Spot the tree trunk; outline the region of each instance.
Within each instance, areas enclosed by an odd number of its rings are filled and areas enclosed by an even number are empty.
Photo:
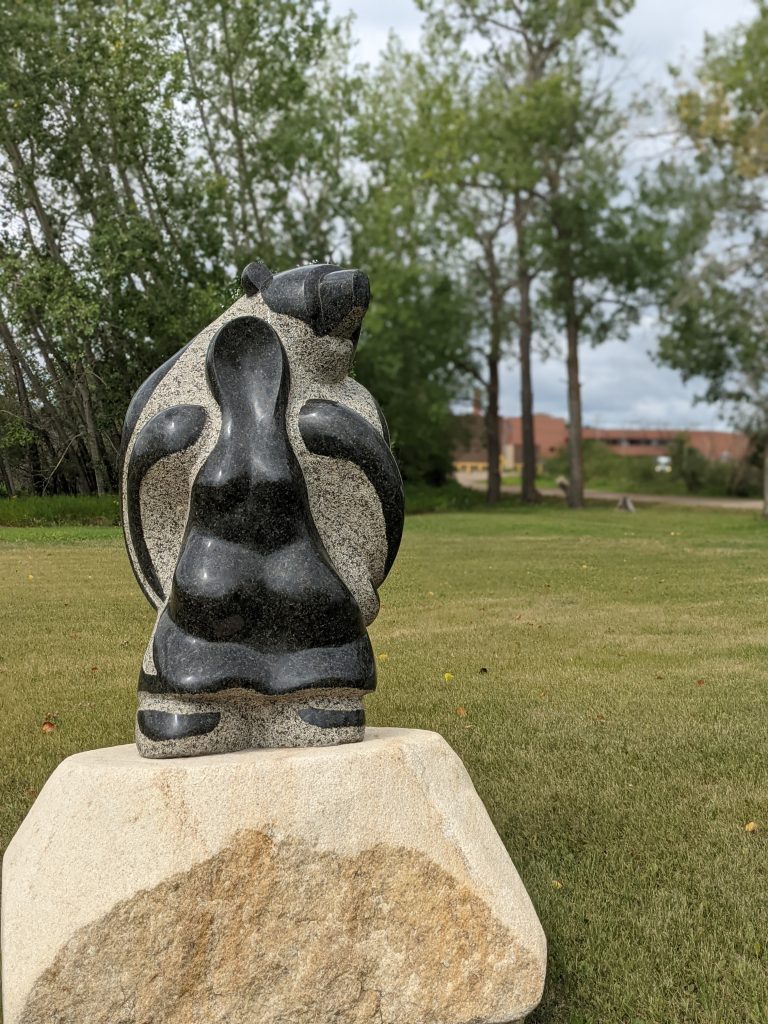
[[[40,451],[38,443],[39,434],[22,369],[20,354],[11,329],[4,316],[0,314],[0,332],[14,376],[22,422],[31,436],[27,449],[27,457],[31,483],[33,492],[37,495],[43,494],[44,480]]]
[[[35,182],[25,162],[21,150],[15,141],[7,138],[4,141],[4,148],[13,169],[15,178],[25,192],[27,199],[34,211],[45,240],[46,246],[51,257],[58,260],[60,255],[58,241],[52,223],[44,206]]]
[[[520,340],[521,400],[522,450],[522,467],[521,494],[523,502],[532,503],[541,500],[536,485],[537,464],[534,427],[534,408],[531,364],[532,322],[530,304],[530,278],[526,276],[525,283],[521,282],[520,295]]]
[[[91,397],[86,381],[81,378],[77,385],[85,421],[86,444],[95,479],[97,495],[102,495],[110,493],[108,475],[101,450]]]
[[[531,301],[532,274],[528,262],[526,219],[527,205],[520,193],[515,193],[514,212],[517,254],[517,286],[519,302],[519,347],[521,378],[522,471],[521,494],[523,502],[532,503],[539,501],[540,496],[536,488],[537,465],[535,439],[533,390],[531,363],[533,324]]]
[[[766,439],[763,458],[763,505],[762,514],[764,518],[768,518],[768,439]]]
[[[576,294],[576,283],[573,270],[573,256],[571,230],[562,222],[556,201],[553,208],[552,221],[558,246],[557,259],[557,293],[566,329],[567,347],[568,427],[569,483],[566,498],[569,507],[575,509],[584,508],[584,485],[581,399],[578,350],[580,326]],[[550,175],[551,199],[556,200],[560,194],[560,175]]]
[[[88,445],[82,439],[87,436],[87,426],[77,386],[74,381],[74,374],[68,362],[47,334],[39,314],[36,314],[32,327],[38,349],[48,373],[51,384],[57,394],[62,417],[69,427],[66,433],[71,437],[75,425],[79,424],[82,429],[74,437],[74,451],[77,459],[78,471],[84,489],[81,493],[91,493],[98,487]]]
[[[0,477],[5,486],[8,497],[14,497],[16,492],[14,486],[12,477],[5,457],[2,451],[0,451]]]
[[[488,465],[487,504],[494,504],[499,501],[501,494],[499,412],[499,360],[490,355],[488,359],[489,373],[487,395],[487,404],[485,416],[486,442]]]
[[[567,499],[568,506],[575,509],[584,507],[584,485],[582,431],[582,418],[578,348],[579,334],[572,280],[568,280],[569,291],[566,315],[569,431],[568,438],[569,460],[569,485]]]
[[[244,132],[240,119],[240,111],[234,74],[234,55],[232,51],[226,4],[220,3],[222,35],[225,51],[225,65],[224,69],[228,86],[232,122],[231,131],[235,144],[240,200],[240,214],[243,236],[243,244],[249,244],[247,240],[251,239],[251,251],[253,251],[253,242],[257,242],[257,251],[268,251],[267,230],[260,213],[244,143]],[[253,223],[249,223],[248,212],[249,205],[253,218]]]

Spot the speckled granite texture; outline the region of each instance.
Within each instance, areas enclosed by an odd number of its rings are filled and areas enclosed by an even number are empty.
[[[122,456],[122,510],[127,549],[139,583],[159,614],[141,669],[137,743],[148,757],[184,756],[269,745],[319,745],[359,741],[364,734],[363,695],[375,687],[375,664],[365,628],[379,612],[378,590],[395,558],[403,525],[403,489],[380,409],[368,392],[348,376],[370,296],[365,275],[329,265],[312,265],[272,276],[261,264],[250,264],[242,276],[246,294],[147,381],[134,398],[126,418]]]
[[[310,691],[286,697],[267,697],[244,690],[230,690],[212,697],[140,694],[135,741],[141,754],[148,757],[175,757],[213,754],[239,750],[278,747],[320,746],[361,741],[365,731],[363,703],[360,695],[341,691]],[[156,733],[151,724],[153,714],[182,716],[195,722],[196,716],[207,716],[206,723],[209,727],[203,732],[169,740]],[[158,724],[167,733],[170,725],[162,721]]]
[[[412,730],[369,729],[363,743],[320,748],[276,749],[164,761],[141,758],[133,745],[77,754],[57,767],[7,851],[3,864],[2,957],[5,1024],[425,1024],[497,1024],[522,1019],[539,1001],[544,981],[547,945],[533,906],[459,758],[437,734]]]

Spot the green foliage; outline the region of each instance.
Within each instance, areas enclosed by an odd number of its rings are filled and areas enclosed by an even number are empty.
[[[115,490],[120,427],[130,395],[148,374],[229,304],[242,266],[257,256],[277,270],[312,260],[354,261],[370,273],[376,294],[360,347],[357,374],[377,393],[391,425],[395,447],[407,479],[443,480],[449,471],[453,423],[449,404],[463,384],[458,364],[465,354],[470,323],[463,286],[431,255],[431,220],[403,176],[392,195],[381,189],[375,175],[360,175],[360,159],[383,150],[375,134],[387,121],[361,116],[362,82],[348,62],[348,22],[331,18],[325,0],[218,3],[213,0],[139,0],[128,7],[118,0],[43,0],[33,7],[4,0],[8,16],[0,20],[0,40],[8,57],[0,74],[0,103],[6,116],[0,131],[0,206],[9,225],[0,235],[0,408],[7,463],[0,467],[17,488],[77,492]]]
[[[656,472],[656,459],[652,456],[621,456],[599,440],[584,441],[584,462],[585,482],[588,487],[600,490],[646,494],[687,494],[714,497],[758,497],[761,492],[761,476],[759,468],[749,461],[720,461],[710,460],[688,444],[684,434],[674,440],[665,451],[671,458],[671,473]],[[545,463],[545,472],[552,478],[567,476],[569,469],[568,451],[563,449]]]
[[[448,257],[457,229],[442,206],[443,192],[434,185],[429,143],[423,135],[431,115],[443,124],[441,111],[450,98],[442,89],[443,80],[392,42],[386,57],[362,90],[355,128],[355,147],[368,168],[349,209],[352,236],[350,261],[368,270],[373,296],[355,363],[357,378],[374,392],[391,427],[393,445],[406,480],[440,484],[450,472],[456,427],[449,404],[464,389],[470,362],[469,343],[477,318],[475,294],[468,290],[465,279]],[[438,139],[439,130],[432,129],[429,139],[442,152],[454,144],[450,136]]]
[[[216,217],[225,248],[219,259],[237,271],[255,257],[280,270],[307,261],[321,261],[331,256],[336,242],[337,218],[343,213],[350,186],[343,166],[348,154],[346,132],[355,97],[354,78],[348,67],[348,31],[346,22],[330,19],[326,0],[273,0],[257,4],[250,0],[224,4],[217,0],[175,0],[169,7],[180,37],[184,79],[182,91],[195,127],[195,141],[203,149],[216,198]]]
[[[149,371],[214,312],[223,278],[203,269],[206,243],[215,246],[216,236],[206,226],[207,185],[187,159],[188,139],[175,104],[182,71],[171,44],[171,26],[164,4],[143,0],[131,5],[44,0],[36,5],[8,4],[0,23],[0,41],[6,54],[0,79],[0,101],[2,105],[0,202],[9,220],[0,238],[3,339],[25,418],[34,418],[41,440],[40,448],[59,477],[52,485],[106,491],[116,483],[114,468],[120,421],[131,392]]]
[[[356,372],[381,400],[406,479],[439,482],[448,475],[455,432],[451,403],[483,389],[490,443],[496,443],[500,363],[521,357],[521,413],[532,422],[531,352],[568,341],[569,419],[579,424],[578,345],[626,335],[652,290],[666,319],[659,356],[687,376],[705,376],[708,400],[729,401],[756,435],[766,433],[766,207],[765,64],[768,15],[763,4],[748,30],[708,44],[695,88],[681,89],[675,110],[696,158],[628,183],[623,163],[628,121],[594,73],[599,56],[613,51],[619,21],[633,0],[422,0],[427,19],[421,53],[409,53],[394,39],[375,70],[350,66],[348,20],[332,18],[327,0],[170,0],[42,0],[34,5],[0,0],[0,215],[0,479],[6,489],[106,494],[116,488],[120,426],[130,394],[147,375],[228,304],[244,263],[258,256],[277,269],[317,258],[353,263],[369,271],[375,295],[358,352]],[[577,475],[578,449],[573,445],[569,477]],[[712,244],[730,231],[728,251]]]
[[[489,40],[496,40],[501,32],[511,32],[518,36],[520,46],[527,45],[531,50],[556,49],[557,45],[586,37],[591,44],[603,49],[611,50],[619,27],[619,19],[633,8],[635,0],[416,0],[416,5],[446,26],[457,23],[479,33]]]
[[[570,470],[573,504],[581,503],[579,344],[626,336],[639,317],[643,294],[663,269],[665,247],[662,218],[652,219],[628,189],[624,168],[626,121],[594,69],[602,53],[613,51],[619,18],[634,6],[629,0],[422,0],[430,29],[423,66],[412,60],[398,87],[412,96],[406,112],[417,124],[416,141],[404,147],[405,160],[420,152],[411,168],[430,188],[430,210],[444,210],[455,233],[450,251],[459,274],[477,297],[473,331],[476,367],[483,370],[490,416],[495,418],[497,364],[517,348],[521,361],[521,411],[532,432],[532,387],[528,371],[534,331],[546,348],[564,338],[567,350],[569,420],[575,424]],[[495,465],[494,453],[489,449],[489,465]]]
[[[483,508],[486,503],[482,493],[461,486],[452,479],[437,488],[423,483],[406,484],[406,515],[415,515],[437,512],[462,511]]]
[[[681,82],[673,107],[681,137],[690,143],[690,151],[673,170],[662,168],[667,180],[674,174],[687,186],[660,197],[672,222],[693,224],[675,271],[658,288],[665,329],[658,348],[661,361],[680,371],[684,379],[703,378],[705,400],[721,403],[734,421],[757,438],[763,438],[768,428],[768,335],[766,328],[768,254],[766,208],[768,197],[768,136],[766,132],[768,105],[766,70],[768,59],[768,7],[760,2],[752,22],[719,38],[708,37],[693,84]]]
[[[26,496],[0,500],[0,527],[7,528],[11,527],[74,526],[117,526],[120,520],[119,503],[116,495],[49,495],[45,496]]]
[[[411,481],[423,480],[433,485],[441,484],[452,471],[452,452],[456,423],[448,401],[456,389],[456,375],[451,366],[451,357],[464,346],[466,338],[451,282],[442,277],[432,281],[424,271],[394,264],[387,266],[371,265],[371,279],[374,297],[355,361],[355,376],[375,394],[391,427],[391,442],[405,479]],[[355,260],[359,264],[367,265],[365,260]]]
[[[671,460],[671,476],[683,481],[689,493],[695,494],[700,493],[707,479],[709,462],[702,454],[688,445],[685,438],[681,436],[675,439],[670,448],[669,453]]]
[[[120,0],[44,0],[32,6],[3,0],[0,39],[5,56],[0,79],[0,208],[6,222],[0,240],[0,417],[19,418],[34,441],[14,449],[5,468],[22,488],[107,492],[115,488],[120,426],[132,392],[148,374],[219,313],[232,297],[233,285],[244,263],[259,255],[279,268],[332,255],[348,189],[342,178],[352,90],[347,69],[345,24],[330,19],[326,3],[273,0],[256,6],[251,0],[223,4],[198,0],[138,0],[128,6]]]
[[[15,448],[26,449],[33,442],[35,437],[34,433],[25,426],[19,420],[8,417],[0,430],[0,450],[8,451]]]

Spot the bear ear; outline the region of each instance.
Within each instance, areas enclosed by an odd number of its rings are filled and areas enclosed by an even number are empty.
[[[272,280],[273,276],[267,267],[260,261],[254,261],[247,265],[241,275],[241,283],[246,295],[251,297],[261,292],[269,285]]]

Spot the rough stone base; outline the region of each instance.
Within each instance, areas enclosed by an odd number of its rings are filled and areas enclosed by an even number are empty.
[[[538,1004],[545,979],[545,938],[528,896],[460,760],[440,736],[429,732],[369,729],[363,743],[323,748],[266,750],[172,760],[147,760],[132,745],[88,752],[69,758],[54,772],[7,851],[3,867],[2,954],[4,1024],[432,1024],[500,1024],[521,1019]]]

